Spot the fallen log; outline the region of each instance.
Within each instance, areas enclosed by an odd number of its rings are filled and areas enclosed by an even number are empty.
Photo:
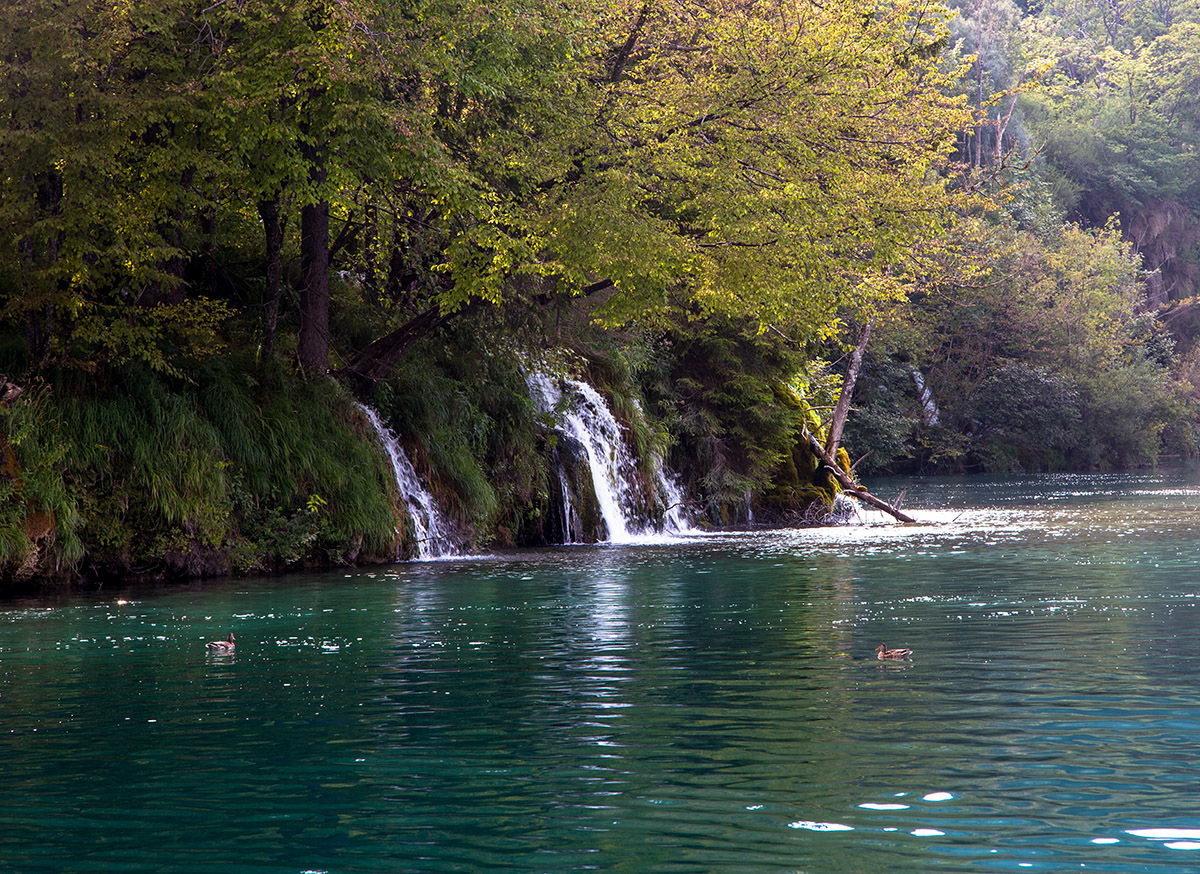
[[[913,523],[917,521],[897,508],[871,494],[862,486],[851,478],[838,464],[836,460],[815,436],[805,428],[803,434],[813,452],[826,466],[842,486],[845,494],[873,507],[889,514],[901,522]]]

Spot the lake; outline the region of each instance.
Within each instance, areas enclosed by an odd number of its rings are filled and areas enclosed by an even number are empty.
[[[120,591],[0,605],[0,867],[17,872],[548,872],[929,872],[1020,871],[1185,872],[1200,864],[1200,472],[1180,471],[871,483],[882,498],[903,500],[922,524],[901,526],[873,513],[861,524],[806,530],[721,534],[626,546],[587,546],[364,569]],[[873,652],[880,642],[914,649],[911,661],[879,662]],[[234,631],[237,653],[211,656],[204,643]]]

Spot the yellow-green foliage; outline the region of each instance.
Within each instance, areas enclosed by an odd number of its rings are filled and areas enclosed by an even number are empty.
[[[912,465],[926,470],[973,468],[996,471],[1133,466],[1154,463],[1161,452],[1195,452],[1195,400],[1170,336],[1143,308],[1144,292],[1137,253],[1121,237],[1114,221],[1103,228],[1089,231],[1067,223],[1042,236],[1009,228],[996,231],[997,263],[986,281],[951,295],[930,293],[913,299],[904,331],[883,331],[879,347],[893,347],[900,361],[870,361],[856,397],[858,421],[852,418],[847,440],[855,455],[875,452],[866,464],[893,464],[902,453],[885,447],[905,434]],[[931,421],[913,383],[916,374],[937,403],[938,422]]]

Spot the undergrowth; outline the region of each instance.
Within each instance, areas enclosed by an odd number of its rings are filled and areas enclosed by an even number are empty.
[[[171,380],[139,368],[126,368],[84,393],[46,386],[27,392],[0,413],[5,444],[4,475],[0,484],[0,563],[10,580],[33,574],[105,577],[110,575],[199,576],[258,570],[274,571],[305,563],[323,564],[395,557],[399,520],[390,468],[355,403],[341,387],[326,379],[301,380],[281,368],[265,375],[249,363],[226,359],[197,366],[183,379]]]

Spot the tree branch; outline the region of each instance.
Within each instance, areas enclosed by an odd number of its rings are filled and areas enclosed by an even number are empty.
[[[827,452],[818,439],[806,428],[802,428],[802,434],[811,449],[843,487],[844,493],[860,501],[889,514],[901,522],[916,524],[917,520],[868,492],[865,488],[853,480],[837,463],[835,458]]]

